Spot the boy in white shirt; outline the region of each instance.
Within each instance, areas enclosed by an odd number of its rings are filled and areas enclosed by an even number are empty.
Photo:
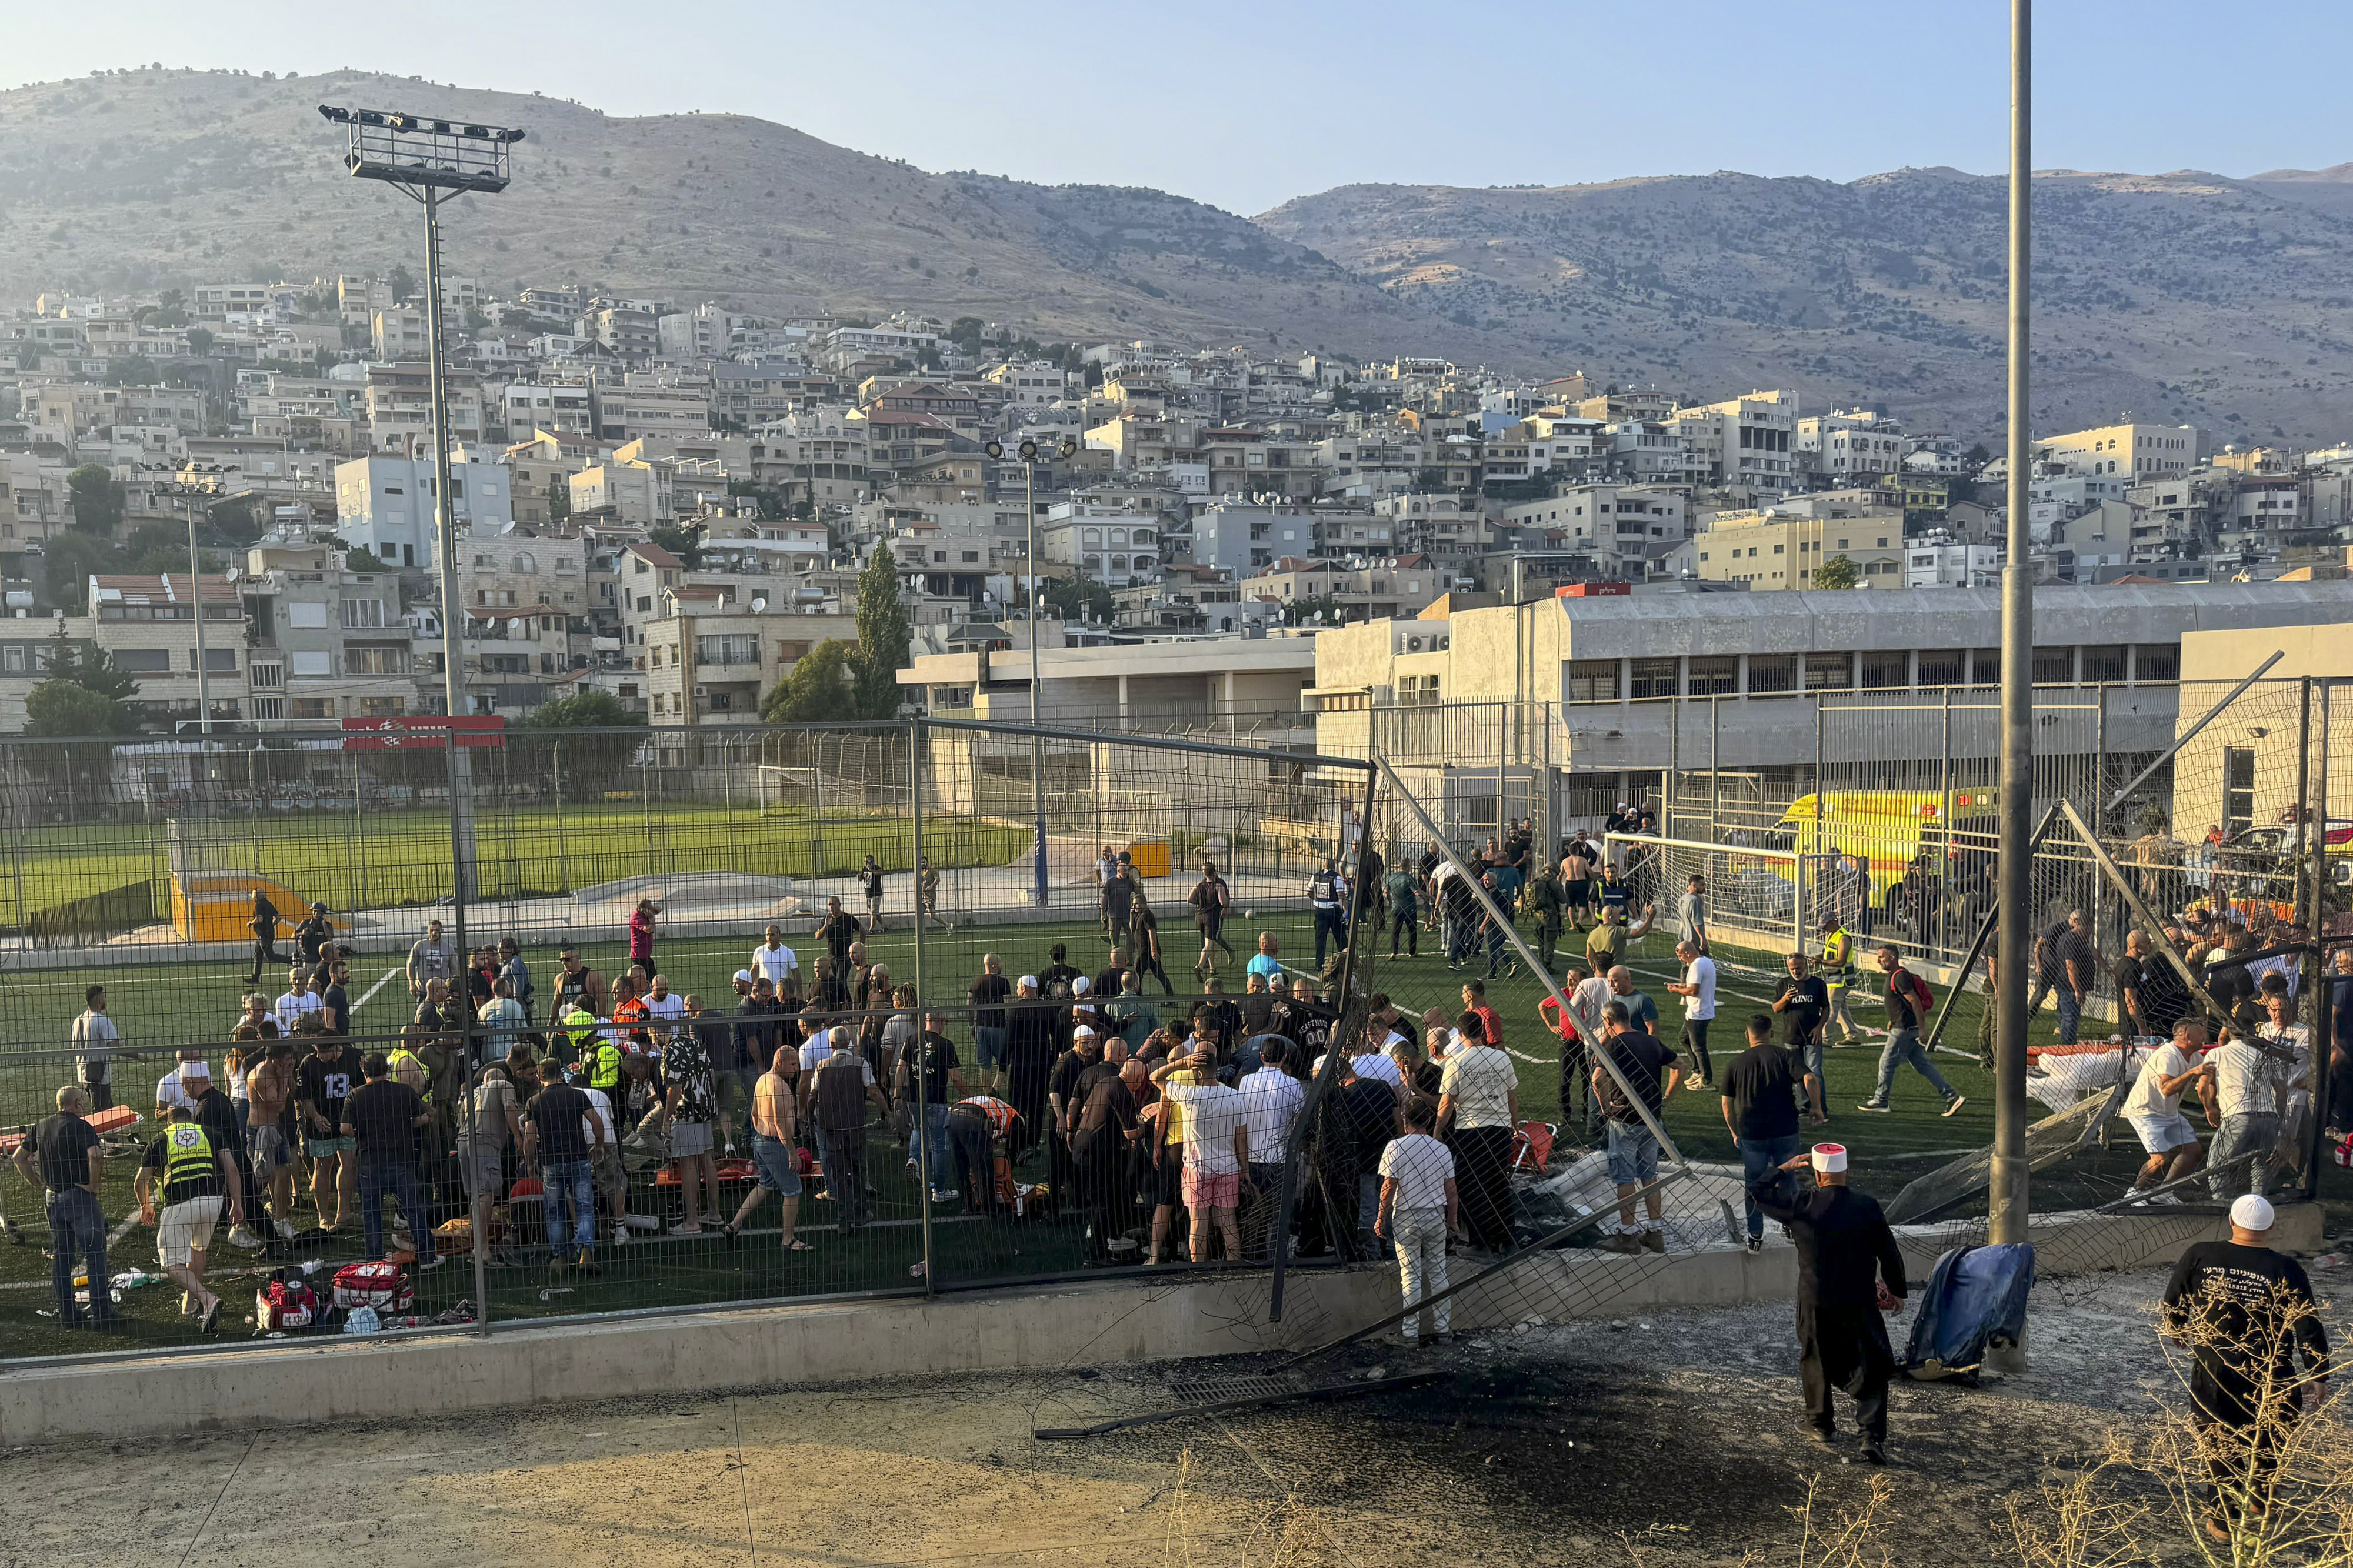
[[[1424,1100],[1414,1100],[1404,1108],[1407,1132],[1386,1144],[1377,1169],[1382,1180],[1374,1233],[1394,1245],[1400,1272],[1402,1304],[1408,1313],[1401,1327],[1405,1344],[1419,1344],[1420,1302],[1447,1289],[1446,1243],[1458,1220],[1459,1201],[1453,1153],[1432,1135],[1436,1110]],[[1446,1343],[1450,1337],[1451,1298],[1440,1300],[1430,1309],[1435,1342]]]

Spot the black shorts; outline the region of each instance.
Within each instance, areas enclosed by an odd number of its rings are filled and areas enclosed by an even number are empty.
[[[1573,880],[1566,883],[1564,889],[1564,896],[1567,902],[1573,904],[1584,904],[1591,902],[1591,884],[1589,880]]]
[[[1182,1144],[1163,1144],[1155,1174],[1155,1201],[1160,1206],[1183,1207],[1182,1185],[1183,1158]]]

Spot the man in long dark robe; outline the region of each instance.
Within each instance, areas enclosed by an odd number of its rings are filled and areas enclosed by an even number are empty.
[[[1854,1399],[1867,1462],[1884,1464],[1887,1392],[1894,1363],[1883,1314],[1900,1309],[1906,1288],[1904,1260],[1877,1200],[1848,1187],[1846,1150],[1841,1145],[1824,1142],[1759,1178],[1750,1188],[1752,1199],[1767,1216],[1788,1226],[1799,1255],[1796,1317],[1804,1397],[1810,1422],[1825,1445],[1836,1439],[1831,1389],[1841,1389]],[[1811,1167],[1815,1189],[1799,1193],[1791,1178],[1795,1172]]]

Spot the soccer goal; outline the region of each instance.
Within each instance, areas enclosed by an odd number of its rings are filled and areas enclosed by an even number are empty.
[[[799,816],[824,809],[826,790],[823,770],[816,766],[762,764],[758,767],[759,805],[763,816]]]

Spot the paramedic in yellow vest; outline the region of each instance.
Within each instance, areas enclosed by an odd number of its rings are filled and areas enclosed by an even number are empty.
[[[588,1087],[605,1092],[617,1110],[624,1050],[611,1033],[596,1028],[596,1019],[578,1008],[565,1019],[587,1075]]]
[[[594,1067],[598,1039],[597,1016],[588,1006],[576,1002],[556,1018],[554,1054],[566,1066],[579,1063]],[[614,1063],[617,1074],[617,1051]]]
[[[222,1310],[222,1300],[204,1285],[207,1253],[225,1203],[234,1227],[244,1225],[241,1183],[230,1151],[216,1148],[185,1106],[173,1106],[165,1130],[148,1147],[133,1184],[142,1223],[157,1227],[158,1258],[166,1275],[184,1286],[183,1315],[198,1317],[206,1334],[216,1331]],[[106,1289],[104,1281],[93,1281],[93,1289]]]
[[[1820,967],[1829,999],[1829,1008],[1821,1031],[1825,1043],[1842,1044],[1863,1037],[1863,1030],[1854,1023],[1849,1011],[1849,991],[1855,973],[1856,938],[1834,917],[1823,921]]]

